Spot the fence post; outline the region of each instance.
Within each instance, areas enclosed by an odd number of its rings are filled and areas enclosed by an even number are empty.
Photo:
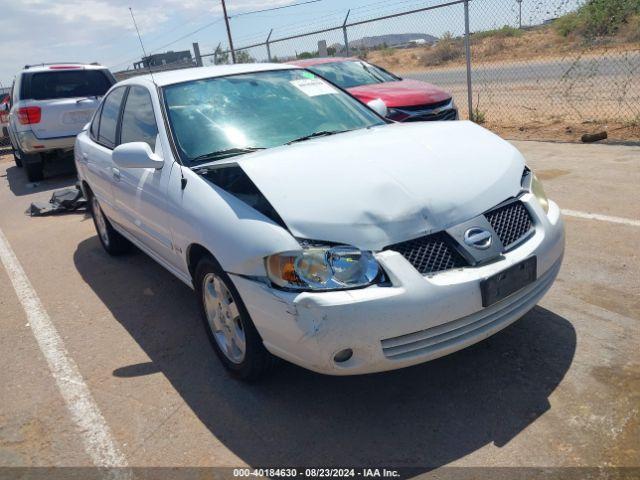
[[[468,116],[470,120],[474,120],[473,107],[472,103],[473,103],[472,87],[471,74],[470,39],[469,24],[469,0],[465,0],[464,3],[465,31],[465,44],[466,66],[467,85],[468,107]]]
[[[350,9],[349,9],[345,17],[342,27],[345,46],[346,56],[350,56],[350,52],[348,39],[347,30],[347,21],[350,13]]]
[[[271,62],[272,60],[270,48],[270,40],[273,30],[274,29],[271,29],[265,43],[267,51],[268,62]]]
[[[196,63],[196,66],[201,67],[203,66],[201,54],[200,55],[199,42],[195,42],[191,45],[193,45],[194,54]]]

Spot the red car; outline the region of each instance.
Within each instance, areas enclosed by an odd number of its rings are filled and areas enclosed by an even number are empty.
[[[356,58],[332,57],[293,61],[289,63],[309,70],[323,77],[338,86],[346,90],[365,104],[373,100],[380,99],[385,103],[388,109],[388,118],[397,121],[421,121],[458,120],[458,112],[451,94],[431,84],[417,80],[403,79],[379,67]]]

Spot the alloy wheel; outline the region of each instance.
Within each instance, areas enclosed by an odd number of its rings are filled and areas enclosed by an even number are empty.
[[[218,346],[228,360],[239,365],[244,360],[246,352],[246,341],[245,332],[237,305],[228,289],[222,280],[213,273],[209,273],[204,277],[202,291],[205,310],[208,323]]]

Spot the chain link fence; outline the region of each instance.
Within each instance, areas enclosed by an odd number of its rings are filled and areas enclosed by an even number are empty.
[[[414,1],[404,11],[385,14],[378,17],[346,15],[343,21],[311,28],[307,31],[271,32],[264,36],[265,40],[235,47],[236,62],[279,62],[323,56],[356,56],[385,68],[405,78],[427,81],[447,90],[453,95],[463,118],[470,118],[508,136],[541,139],[576,139],[583,133],[607,129],[610,137],[637,141],[640,137],[640,2],[636,0],[463,0],[445,2],[441,1]],[[231,53],[226,46],[219,45],[215,52],[202,55],[204,65],[231,62]],[[466,40],[469,44],[470,84],[467,80]],[[470,28],[466,36],[465,20]]]

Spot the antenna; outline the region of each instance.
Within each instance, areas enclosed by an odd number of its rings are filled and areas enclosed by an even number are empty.
[[[147,61],[147,65],[151,79],[154,84],[158,88],[154,78],[150,63],[149,64],[149,59],[146,53],[142,40],[133,11],[131,7],[129,7],[130,12],[143,53],[144,56],[143,63],[145,58]],[[179,167],[181,176],[181,189],[184,190],[187,185],[187,180],[184,176],[182,168],[182,163],[178,162]]]
[[[146,61],[147,67],[153,83],[155,84],[155,80],[154,79],[153,74],[150,63],[149,62],[149,58],[146,53],[142,40],[134,15],[133,11],[131,7],[129,7],[130,12],[134,25],[143,53],[144,57],[143,60],[143,64],[146,59]]]

